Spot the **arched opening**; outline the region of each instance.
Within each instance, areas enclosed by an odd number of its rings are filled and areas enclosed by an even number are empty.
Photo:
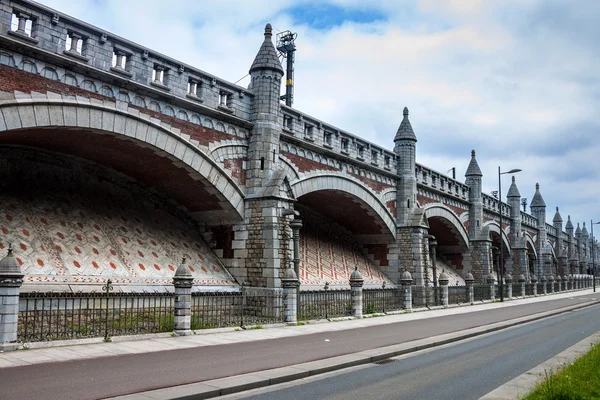
[[[468,237],[463,225],[460,222],[459,218],[444,208],[429,208],[427,210],[429,229],[429,234],[435,237],[435,251],[430,244],[430,250],[435,252],[436,270],[436,280],[444,269],[450,280],[450,284],[464,285],[465,261],[465,256],[469,250]],[[430,267],[429,275],[430,280],[433,279],[433,271]]]
[[[112,148],[102,148],[102,139],[94,141],[96,148],[86,148],[83,141],[76,146],[87,159],[22,144],[32,137],[23,131],[19,141],[7,131],[0,139],[4,143],[10,137],[21,146],[0,144],[0,229],[3,234],[0,240],[0,248],[5,248],[11,243],[25,276],[23,290],[96,290],[109,279],[121,290],[164,290],[165,285],[170,286],[174,272],[184,256],[196,285],[227,286],[238,285],[204,240],[199,225],[187,208],[193,206],[185,196],[180,196],[176,186],[161,185],[163,179],[176,179],[194,191],[188,174],[147,149],[136,151],[136,159],[126,163],[117,161],[118,156],[125,156],[126,144],[104,159],[101,155]],[[146,175],[138,167],[150,165],[156,168],[164,167],[160,174]],[[47,129],[45,137],[60,137],[60,133]],[[148,185],[148,181],[153,179],[157,185]],[[174,198],[188,205],[176,204]],[[104,165],[92,160],[104,160]],[[63,150],[71,148],[58,146]],[[199,196],[203,191],[195,191]]]
[[[340,190],[320,190],[300,194],[296,207],[303,222],[301,233],[302,256],[301,265],[301,281],[304,288],[322,288],[326,281],[331,286],[339,286],[348,287],[349,276],[357,265],[365,281],[365,287],[380,287],[385,281],[387,287],[393,287],[394,283],[385,275],[390,266],[388,255],[388,246],[394,239],[387,224],[369,204],[354,194]]]

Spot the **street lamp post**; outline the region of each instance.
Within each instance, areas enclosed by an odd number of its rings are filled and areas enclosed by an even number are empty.
[[[500,301],[503,302],[504,301],[503,282],[503,239],[502,235],[503,231],[502,226],[502,200],[501,179],[501,175],[506,174],[511,174],[523,171],[520,169],[514,169],[505,172],[501,172],[500,166],[498,166],[498,187],[499,209],[499,214],[500,236],[500,243],[499,247],[500,251],[499,258],[499,264],[497,270],[498,279],[499,285],[500,297]]]
[[[598,222],[594,223],[591,219],[590,224],[591,222],[592,249],[591,247],[592,255],[592,265],[593,285],[593,290],[595,293],[596,289],[595,270],[595,251],[594,247],[595,241],[593,230],[593,228],[594,224],[600,224],[600,222]]]

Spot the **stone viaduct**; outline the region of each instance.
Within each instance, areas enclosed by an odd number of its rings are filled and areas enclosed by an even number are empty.
[[[124,291],[156,289],[170,283],[176,267],[185,254],[197,290],[234,288],[242,283],[263,287],[280,287],[282,275],[296,255],[300,258],[300,279],[303,288],[347,286],[350,274],[357,265],[365,280],[365,286],[396,285],[403,270],[411,271],[417,285],[429,284],[434,250],[438,264],[458,277],[470,270],[479,282],[497,267],[492,250],[504,242],[504,271],[527,277],[586,273],[590,264],[592,240],[585,227],[562,219],[557,207],[551,225],[546,222],[546,206],[538,185],[530,205],[531,213],[520,210],[521,196],[514,176],[505,203],[482,192],[482,176],[474,150],[463,183],[415,162],[417,139],[405,107],[390,151],[280,102],[283,69],[273,44],[270,24],[265,27],[264,39],[250,68],[251,83],[246,89],[34,2],[22,0],[0,0],[0,249],[12,244],[25,276],[24,290],[93,290],[109,278]],[[301,220],[299,254],[293,254],[291,220]],[[507,223],[498,224],[500,212]]]

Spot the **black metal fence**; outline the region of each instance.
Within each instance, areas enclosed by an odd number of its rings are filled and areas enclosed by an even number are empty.
[[[466,286],[448,286],[448,304],[462,304],[467,303],[468,300],[467,295],[467,291]]]
[[[533,296],[534,294],[534,285],[536,285],[536,283],[527,283],[525,284],[526,292],[526,296]]]
[[[474,297],[474,301],[478,301],[489,300],[490,298],[490,285],[484,284],[476,284],[473,289]]]
[[[308,291],[300,292],[299,301],[298,320],[326,319],[331,318],[348,316],[352,316],[352,302],[350,290],[325,290],[323,291]]]
[[[27,342],[72,339],[81,338],[163,332],[172,331],[174,326],[173,297],[170,293],[100,293],[96,292],[86,293],[56,293],[32,292],[20,294],[18,326],[18,341]]]
[[[242,287],[240,292],[201,292],[192,294],[191,314],[191,330],[238,326],[242,327],[247,326],[280,323],[284,323],[284,295],[281,289],[269,289]]]
[[[363,289],[363,314],[384,313],[391,311],[401,310],[403,308],[402,293],[397,289]]]

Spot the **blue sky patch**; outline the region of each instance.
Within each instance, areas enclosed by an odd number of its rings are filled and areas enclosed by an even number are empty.
[[[328,29],[348,22],[355,23],[362,23],[366,24],[380,21],[384,21],[387,19],[385,14],[379,10],[366,8],[343,8],[339,6],[331,4],[303,4],[286,9],[283,12],[291,16],[295,24],[305,24],[315,29]]]

